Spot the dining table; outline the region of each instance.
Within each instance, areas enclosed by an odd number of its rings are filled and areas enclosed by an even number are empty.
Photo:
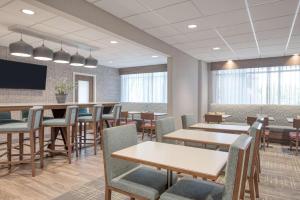
[[[177,141],[198,143],[206,145],[209,144],[220,146],[228,148],[231,144],[235,142],[239,135],[219,132],[211,132],[199,130],[184,129],[181,129],[174,131],[167,134],[163,137],[164,139]]]
[[[134,120],[134,116],[137,115],[139,115],[144,112],[140,111],[128,111],[128,114],[131,115],[132,120]],[[156,119],[161,116],[169,115],[167,114],[169,113],[160,112],[153,112]]]
[[[172,186],[173,171],[191,175],[193,176],[200,177],[205,179],[216,180],[219,176],[227,162],[228,157],[228,153],[226,152],[217,151],[205,149],[191,147],[178,145],[148,141],[111,153],[111,157],[115,158],[150,166],[167,170],[167,175],[168,187]]]
[[[238,134],[248,134],[250,127],[249,125],[236,125],[218,124],[201,123],[197,123],[195,124],[190,126],[189,128],[197,130],[203,130],[213,132],[220,132]]]

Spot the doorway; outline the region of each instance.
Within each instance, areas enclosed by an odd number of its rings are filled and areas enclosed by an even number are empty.
[[[74,72],[73,76],[76,87],[74,89],[74,98],[75,102],[82,103],[84,103],[95,102],[96,98],[95,82],[96,76],[94,75],[79,73]]]

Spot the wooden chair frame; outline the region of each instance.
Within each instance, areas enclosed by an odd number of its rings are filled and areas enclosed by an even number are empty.
[[[223,122],[223,118],[222,115],[209,114],[205,114],[204,117],[206,123],[215,123],[219,124]]]
[[[155,117],[153,112],[150,112],[146,113],[141,113],[141,117],[142,123],[141,128],[142,126],[142,141],[144,138],[145,129],[148,130],[150,130],[150,135],[151,141],[153,137],[153,133],[155,130]],[[150,126],[145,126],[147,121],[150,121]]]
[[[300,119],[294,119],[293,122],[293,126],[296,130],[296,137],[294,141],[291,137],[290,140],[290,150],[292,150],[292,146],[294,143],[296,150],[296,151],[295,155],[298,155],[299,143],[300,126]]]

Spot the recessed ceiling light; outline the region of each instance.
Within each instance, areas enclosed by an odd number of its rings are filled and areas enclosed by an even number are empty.
[[[227,62],[234,62],[230,59],[228,59]]]
[[[22,13],[29,15],[33,15],[36,13],[34,11],[27,9],[22,9],[22,11],[21,9]]]
[[[112,44],[117,44],[119,42],[117,41],[113,41],[115,40],[109,42]]]
[[[214,47],[213,50],[220,50],[222,48],[218,47]]]
[[[193,29],[197,28],[197,25],[193,24],[189,25],[188,26],[189,29]]]
[[[158,58],[158,56],[157,55],[153,55],[152,58]]]

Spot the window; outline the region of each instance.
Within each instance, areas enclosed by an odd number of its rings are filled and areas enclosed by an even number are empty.
[[[86,81],[79,80],[78,83],[78,103],[88,103],[89,101],[89,83],[90,82]]]
[[[167,72],[157,72],[153,73],[145,73],[135,74],[121,75],[121,102],[133,102],[156,103],[167,103]]]
[[[213,71],[212,76],[213,102],[221,104],[282,104],[291,105],[300,104],[300,66],[290,66],[268,67],[259,68],[237,69],[227,70]]]

